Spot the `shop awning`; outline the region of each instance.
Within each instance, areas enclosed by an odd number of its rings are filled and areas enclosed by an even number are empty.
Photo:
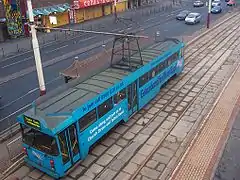
[[[64,4],[56,5],[45,7],[33,9],[33,14],[34,16],[43,15],[49,15],[53,13],[61,13],[67,11],[69,8],[70,10],[70,5],[67,3]],[[28,13],[27,11],[27,15],[28,17]]]

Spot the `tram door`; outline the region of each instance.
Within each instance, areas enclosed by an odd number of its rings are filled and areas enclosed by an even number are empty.
[[[78,141],[76,125],[74,124],[68,128],[60,133],[58,136],[60,146],[60,150],[62,157],[62,161],[64,165],[64,171],[68,170],[79,158],[80,157],[79,150],[79,145]]]
[[[137,109],[137,81],[135,81],[135,82],[129,85],[127,89],[128,93],[128,108],[129,116],[133,114],[133,113],[137,111],[138,107]]]

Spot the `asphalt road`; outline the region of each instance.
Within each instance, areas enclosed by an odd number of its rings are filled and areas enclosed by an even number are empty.
[[[191,3],[186,3],[183,8],[174,9],[170,12],[161,13],[150,16],[142,17],[135,19],[142,27],[138,27],[135,23],[130,23],[128,31],[131,31],[137,27],[140,29],[144,29],[144,34],[153,37],[157,30],[159,31],[161,36],[165,36],[172,37],[190,35],[202,27],[206,25],[207,13],[207,7],[193,8]],[[15,114],[21,113],[31,102],[39,96],[37,75],[36,74],[36,70],[27,74],[8,81],[4,83],[0,83],[0,93],[3,97],[0,106],[0,132],[11,124],[15,122],[16,115],[6,118],[7,117],[14,112],[19,112]],[[41,49],[41,53],[43,64],[53,58],[66,55],[67,53],[92,45],[96,43],[105,41],[112,37],[100,35],[89,35],[89,34],[68,41],[46,47]],[[71,65],[75,57],[78,57],[78,60],[83,60],[103,50],[102,46],[83,53],[74,55],[66,58],[59,62],[44,68],[44,74],[47,91],[50,91],[64,83],[63,78],[59,76],[59,72]],[[13,73],[20,72],[28,67],[35,66],[35,62],[33,58],[33,52],[17,56],[9,59],[0,63],[1,70],[0,71],[0,77],[7,77]],[[176,14],[183,9],[187,9],[193,12],[198,12],[202,14],[202,19],[200,23],[195,25],[187,25],[183,22],[175,20]],[[122,23],[108,25],[105,29],[109,31],[121,32],[121,30],[126,28]],[[220,14],[215,14],[211,16],[211,20],[214,21],[229,11],[224,2],[224,11]],[[111,42],[105,45],[111,48]],[[153,27],[145,29],[150,25],[154,25]],[[76,44],[72,43],[77,40]]]
[[[221,159],[216,170],[213,180],[236,180],[240,179],[240,145],[239,147],[240,141],[240,111],[235,121],[230,135],[223,154]]]

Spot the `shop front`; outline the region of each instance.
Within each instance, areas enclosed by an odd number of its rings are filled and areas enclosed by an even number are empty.
[[[128,7],[128,1],[126,0],[119,0],[118,2],[117,0],[116,6],[116,10],[117,12],[121,12],[125,11]]]
[[[51,27],[49,28],[63,26],[69,24],[69,15],[70,5],[66,3],[64,4],[57,5],[45,7],[33,9],[33,11],[35,22],[38,26],[47,27]]]
[[[111,14],[112,14],[113,10],[112,4],[113,6],[113,0],[75,0],[74,3],[77,22],[77,23],[88,20],[92,19],[97,18]]]

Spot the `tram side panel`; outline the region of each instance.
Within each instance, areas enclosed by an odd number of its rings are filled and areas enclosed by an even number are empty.
[[[143,78],[141,77],[139,80],[139,107],[140,109],[143,107],[152,99],[159,93],[160,89],[164,83],[165,83],[172,77],[181,73],[183,69],[183,62],[184,64],[183,58],[176,60],[169,65],[167,65],[167,59],[161,63],[163,63],[163,66],[165,66],[163,70],[158,68],[159,67],[154,68],[150,71],[148,72],[144,75],[142,75],[147,77]],[[148,79],[145,83],[143,82],[142,84],[142,80],[147,78]]]
[[[113,107],[113,109],[109,111],[109,112],[99,119],[98,120],[83,131],[80,134],[80,147],[81,159],[85,159],[88,154],[90,147],[96,142],[104,135],[109,132],[112,128],[122,120],[126,120],[125,121],[129,118],[127,117],[128,115],[127,111],[128,103],[126,98],[125,100],[123,100],[119,103]]]

